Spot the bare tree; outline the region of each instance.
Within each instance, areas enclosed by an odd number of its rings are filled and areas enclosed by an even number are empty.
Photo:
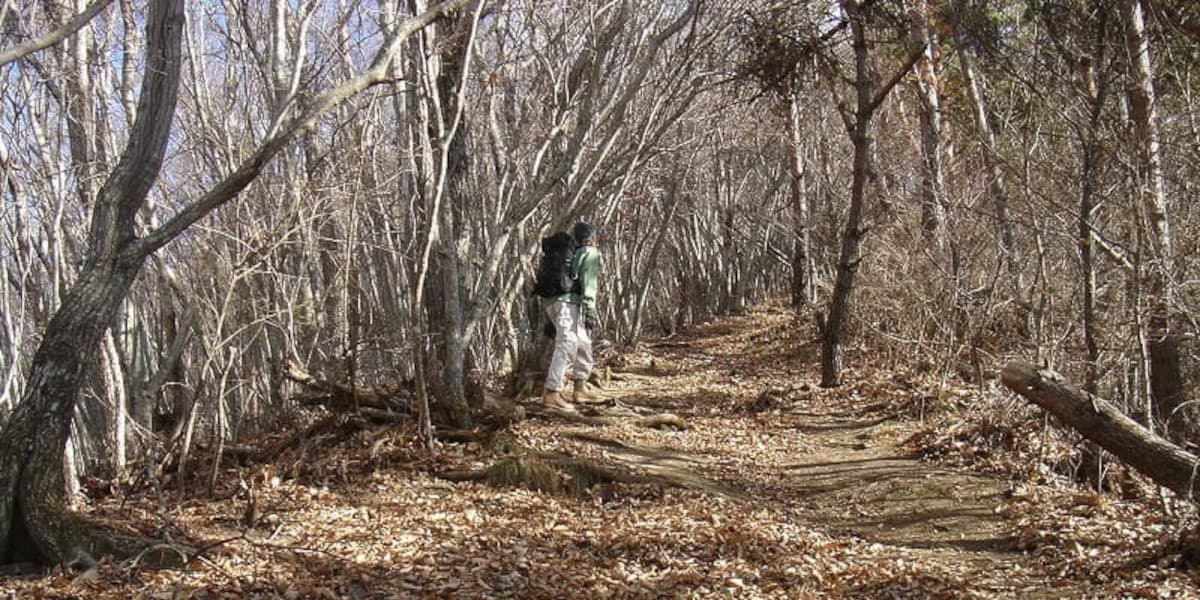
[[[465,0],[450,0],[408,20],[391,31],[367,70],[317,97],[289,120],[280,115],[257,150],[216,186],[155,229],[138,237],[136,220],[161,167],[175,108],[182,58],[183,3],[177,0],[153,1],[147,20],[147,65],[135,121],[125,153],[98,193],[91,219],[87,256],[81,271],[48,324],[30,369],[29,382],[22,400],[0,434],[0,448],[13,459],[0,472],[0,561],[19,549],[22,536],[31,538],[39,560],[54,562],[84,560],[94,551],[83,528],[66,510],[61,460],[88,353],[97,347],[148,256],[177,237],[210,212],[237,196],[281,149],[315,123],[317,117],[366,88],[385,80],[388,66],[408,38],[446,10],[465,4]]]
[[[872,4],[855,0],[841,0],[840,5],[845,12],[850,29],[854,68],[854,108],[839,100],[838,105],[848,134],[854,146],[853,169],[849,206],[841,239],[834,286],[822,328],[821,385],[827,387],[840,385],[842,366],[842,336],[851,308],[851,294],[854,288],[856,272],[862,259],[860,246],[865,232],[862,228],[863,213],[867,198],[867,184],[876,177],[871,162],[875,113],[892,89],[924,53],[925,47],[917,47],[909,52],[903,64],[886,80],[878,81],[871,68],[871,42],[868,34],[879,9]]]

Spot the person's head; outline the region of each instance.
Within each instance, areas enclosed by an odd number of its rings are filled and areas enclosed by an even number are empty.
[[[588,223],[583,221],[579,221],[573,226],[572,234],[577,244],[582,245],[594,244],[596,231],[594,227]]]

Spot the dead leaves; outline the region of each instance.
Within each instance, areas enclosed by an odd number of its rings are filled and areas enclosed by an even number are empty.
[[[226,473],[216,499],[188,498],[170,504],[165,512],[175,539],[232,540],[180,569],[154,570],[104,562],[85,580],[61,571],[30,580],[0,580],[0,596],[40,598],[412,598],[417,597],[612,598],[712,597],[975,598],[1044,596],[1175,597],[1195,594],[1195,583],[1171,548],[1177,522],[1165,519],[1158,507],[1034,482],[1056,478],[1033,464],[1067,464],[1068,454],[1052,429],[1042,433],[1040,417],[971,390],[936,389],[936,382],[859,365],[851,384],[832,390],[800,387],[816,378],[803,350],[812,333],[780,311],[725,318],[671,344],[622,357],[622,371],[655,375],[617,378],[607,391],[632,406],[677,415],[686,427],[647,428],[624,418],[601,423],[521,422],[495,437],[447,443],[428,455],[405,426],[376,424],[286,446],[268,465],[245,470],[246,487],[236,490],[237,472]],[[1010,524],[1013,550],[888,542],[876,526],[896,521],[886,503],[908,502],[901,517],[926,521],[943,538],[951,538],[961,525],[943,526],[921,501],[978,524],[982,517],[956,508],[967,491],[954,485],[968,476],[929,477],[936,468],[878,454],[912,432],[912,425],[885,420],[892,415],[923,415],[938,416],[908,440],[910,448],[932,458],[1018,478],[1006,497],[990,496],[982,513]],[[430,474],[452,470],[482,471],[519,446],[536,455],[565,456],[644,474],[689,476],[702,485],[679,487],[623,481],[594,484],[575,497],[521,488],[441,481]],[[108,498],[91,513],[112,526],[152,535],[161,525],[153,499],[135,496],[124,503]],[[788,390],[770,397],[756,414],[745,411],[764,390]],[[820,486],[843,491],[822,495]]]

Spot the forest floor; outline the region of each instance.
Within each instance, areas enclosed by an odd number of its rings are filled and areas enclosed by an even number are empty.
[[[183,569],[107,562],[85,575],[57,572],[35,578],[0,580],[0,592],[17,597],[204,598],[576,597],[999,598],[1121,597],[1171,598],[1199,596],[1200,572],[1182,566],[1170,547],[1177,524],[1145,501],[1099,496],[1076,488],[915,458],[932,439],[956,449],[970,444],[943,433],[954,420],[920,423],[917,409],[948,395],[975,399],[976,390],[939,387],[918,377],[860,366],[847,372],[847,384],[831,391],[817,388],[816,345],[786,310],[765,307],[743,316],[728,317],[610,359],[613,376],[598,401],[582,410],[619,407],[625,413],[669,412],[682,418],[687,427],[648,427],[633,417],[591,425],[539,414],[507,429],[501,441],[440,444],[432,454],[417,446],[410,426],[372,426],[333,431],[263,464],[223,468],[213,493],[142,492],[96,502],[90,514],[113,527],[206,548]],[[649,478],[646,482],[606,483],[559,494],[473,482],[452,483],[438,476],[454,470],[481,469],[517,448],[527,456],[569,456]]]

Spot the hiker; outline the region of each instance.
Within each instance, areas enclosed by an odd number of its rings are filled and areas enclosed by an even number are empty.
[[[545,407],[571,411],[575,408],[564,396],[568,374],[573,382],[572,400],[578,401],[587,398],[586,384],[594,362],[592,352],[592,331],[599,325],[596,304],[600,266],[600,253],[596,245],[595,227],[581,220],[575,224],[571,233],[575,248],[569,262],[569,273],[573,283],[570,292],[546,299],[546,314],[555,327],[554,350],[545,382],[542,402]]]

